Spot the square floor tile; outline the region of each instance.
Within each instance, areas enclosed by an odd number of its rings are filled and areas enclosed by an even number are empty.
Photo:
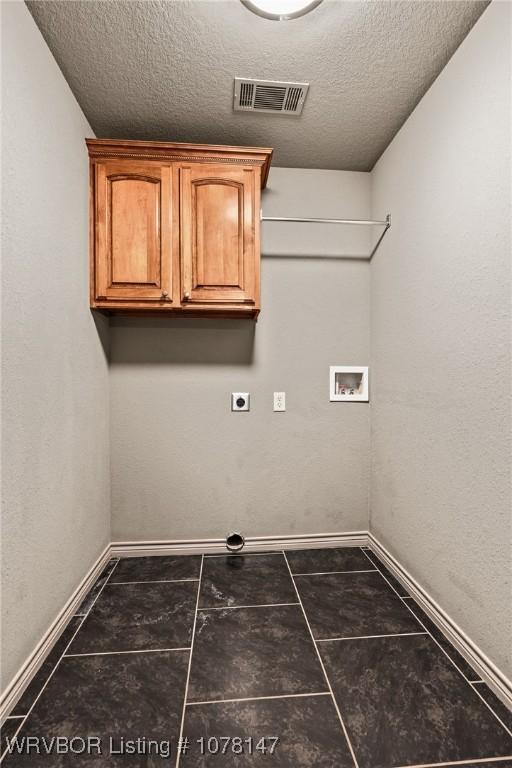
[[[328,690],[323,672],[300,607],[296,606],[272,607],[198,611],[188,695],[188,701],[203,701],[301,693],[324,692]]]
[[[306,573],[320,573],[363,570],[370,570],[374,568],[359,547],[348,547],[346,548],[329,548],[286,551],[286,556],[293,574]]]
[[[283,554],[268,555],[230,556],[204,559],[199,607],[216,607],[238,605],[253,605],[298,602],[296,592]]]
[[[512,756],[512,739],[489,710],[428,635],[343,641],[320,644],[320,651],[342,716],[348,731],[360,768],[389,768],[396,766],[455,761]]]
[[[180,580],[178,579],[198,579],[200,572],[201,556],[152,556],[150,557],[138,557],[124,558],[120,560],[110,580],[111,583]]]
[[[476,673],[465,659],[443,634],[441,631],[427,615],[412,599],[406,600],[406,604],[418,619],[432,635],[443,649],[469,681],[480,680],[480,675]]]
[[[176,744],[180,729],[189,655],[187,651],[123,654],[63,659],[18,735],[50,738],[59,736],[86,738],[90,736],[99,737],[100,756],[96,750],[91,754],[36,754],[32,756],[9,754],[2,763],[2,767],[29,766],[36,768],[79,768],[85,766],[108,768],[115,766],[174,766]],[[120,749],[120,739],[171,741],[173,760],[163,760],[157,755],[111,755],[110,742],[112,736],[114,749]]]
[[[367,573],[348,573],[313,576],[296,576],[295,581],[309,622],[315,639],[342,638],[423,631],[423,629],[400,599],[384,580],[379,571]]]
[[[505,705],[484,682],[475,684],[474,688],[483,698],[508,729],[512,732],[512,711],[508,709]]]
[[[69,654],[165,649],[190,646],[198,586],[198,582],[178,582],[174,583],[107,584],[68,650]]]
[[[373,564],[380,572],[384,574],[387,579],[399,595],[405,597],[409,595],[407,591],[402,585],[391,573],[371,550],[367,550],[366,554],[371,562],[369,567]]]
[[[222,767],[264,766],[284,768],[353,768],[353,762],[331,696],[324,696],[288,698],[191,706],[187,707],[183,734],[190,739],[190,750],[180,763],[191,768],[205,766],[209,768]],[[235,736],[244,739],[242,755],[234,755],[229,746],[225,754],[201,754],[201,738],[207,749],[209,740],[213,750],[217,744],[223,745],[222,736]],[[269,736],[278,738],[272,754],[255,751],[250,755],[248,740],[252,740],[253,749],[262,737],[268,740]],[[266,741],[268,748],[272,746],[272,741]]]
[[[111,575],[118,561],[117,559],[111,559],[108,563],[95,583],[75,613],[75,615],[83,616],[87,614],[105,584]]]
[[[82,621],[82,617],[73,617],[69,622],[59,638],[13,709],[10,714],[14,716],[27,714],[30,708],[53,671]]]

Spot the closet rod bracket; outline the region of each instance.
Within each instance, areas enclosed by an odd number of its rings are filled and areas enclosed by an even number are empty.
[[[391,226],[391,215],[387,213],[386,217],[385,224],[384,228],[379,237],[377,241],[368,258],[371,260],[376,252],[382,241],[386,233]]]

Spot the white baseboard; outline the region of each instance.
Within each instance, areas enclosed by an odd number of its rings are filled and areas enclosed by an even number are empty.
[[[111,546],[107,545],[70,597],[34,650],[25,661],[1,695],[0,702],[0,724],[4,721],[29,684],[81,603],[107,563],[111,556]]]
[[[441,631],[508,708],[512,710],[512,683],[485,654],[448,615],[441,607],[385,547],[381,543],[374,535],[369,533],[369,548],[380,558],[389,570],[405,588]]]
[[[261,537],[249,537],[245,539],[244,553],[267,551],[277,551],[286,548],[301,549],[319,547],[366,546],[368,542],[368,531],[357,531],[356,532],[269,536]],[[208,539],[137,541],[113,542],[111,546],[111,556],[120,557],[160,555],[205,554],[227,553],[225,539]]]

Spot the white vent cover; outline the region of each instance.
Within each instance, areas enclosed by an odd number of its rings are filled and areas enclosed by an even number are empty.
[[[297,83],[239,78],[234,79],[234,110],[240,111],[265,112],[287,115],[300,115],[302,110],[310,83]]]

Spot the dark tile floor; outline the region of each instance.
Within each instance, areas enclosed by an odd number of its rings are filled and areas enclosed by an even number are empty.
[[[365,572],[324,574],[316,576],[296,576],[295,580],[315,638],[319,640],[334,638],[347,639],[353,637],[364,637],[372,635],[396,634],[423,631],[414,616],[400,598],[390,589],[377,570],[369,573]]]
[[[2,750],[15,734],[20,753],[5,751],[1,767],[64,768],[136,766],[142,768],[169,767],[264,766],[284,768],[397,768],[462,762],[470,768],[512,768],[512,716],[373,554],[355,547],[247,555],[132,558],[110,561],[2,728]]]
[[[190,647],[197,592],[197,582],[177,582],[107,583],[70,646],[69,654],[104,652],[135,651]]]
[[[236,555],[224,557],[206,557],[204,562],[199,600],[199,608],[288,603],[297,603],[297,596],[284,558],[279,554],[273,554],[241,557]]]
[[[364,641],[329,642],[321,645],[321,654],[360,765],[367,766],[380,765],[385,766],[420,765],[425,763],[467,760],[510,754],[510,737],[448,659],[438,649],[430,636],[426,635],[369,638]]]
[[[328,688],[300,605],[198,611],[194,645],[194,653],[187,698],[192,702],[240,698],[253,698],[268,696],[326,692]]]

